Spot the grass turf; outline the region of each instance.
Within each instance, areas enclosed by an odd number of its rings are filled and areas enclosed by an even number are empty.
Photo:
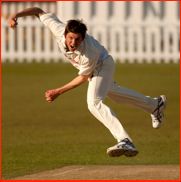
[[[72,80],[77,74],[77,70],[69,64],[57,63],[49,63],[51,64],[42,63],[38,64],[34,63],[30,64],[26,63],[18,64],[3,63],[1,66],[1,179],[8,179],[19,176],[62,167],[62,166],[78,164],[101,164],[105,165],[110,164],[116,165],[135,164],[179,164],[180,151],[179,150],[180,139],[179,134],[180,128],[179,105],[180,97],[179,92],[180,86],[179,73],[180,69],[178,64],[116,64],[116,70],[114,78],[119,85],[135,90],[145,95],[156,97],[164,93],[168,99],[168,103],[167,108],[164,113],[165,117],[163,126],[157,130],[152,128],[151,119],[150,115],[134,108],[128,106],[116,104],[106,98],[105,103],[113,109],[126,130],[132,138],[134,144],[140,152],[135,158],[127,158],[123,156],[119,158],[111,158],[106,153],[107,148],[116,144],[116,141],[108,130],[99,121],[95,119],[87,109],[86,96],[88,82],[70,91],[65,93],[52,103],[46,102],[44,94],[47,90],[59,87]]]

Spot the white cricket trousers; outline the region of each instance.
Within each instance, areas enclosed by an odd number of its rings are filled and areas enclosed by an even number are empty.
[[[103,103],[106,97],[110,98],[113,101],[117,103],[125,104],[139,109],[148,113],[152,113],[155,109],[156,108],[158,103],[157,99],[154,99],[147,96],[145,96],[137,92],[117,85],[113,78],[114,73],[115,69],[115,64],[113,58],[109,55],[106,59],[102,61],[93,74],[92,80],[89,81],[89,83],[87,97],[88,108],[93,115],[109,129],[112,134],[118,142],[125,138],[129,138],[131,142],[132,140],[128,134],[125,130],[113,111],[113,110]]]

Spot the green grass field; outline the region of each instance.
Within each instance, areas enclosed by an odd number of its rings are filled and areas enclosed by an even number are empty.
[[[128,106],[116,104],[107,99],[105,101],[115,112],[126,130],[132,138],[134,144],[140,153],[134,158],[127,158],[123,156],[119,158],[111,158],[106,153],[107,148],[116,144],[116,141],[108,130],[97,120],[90,113],[87,108],[86,98],[88,82],[70,91],[65,93],[52,103],[46,102],[45,93],[47,90],[59,87],[70,81],[77,76],[78,71],[69,64],[58,63],[54,64],[39,63],[39,64],[34,63],[30,64],[26,63],[18,64],[3,63],[1,66],[1,179],[8,179],[19,176],[62,167],[68,165],[84,164],[123,165],[129,164],[133,165],[142,164],[179,164],[180,160],[180,79],[180,69],[179,64],[116,64],[116,70],[114,78],[119,85],[135,90],[145,95],[156,97],[164,93],[168,99],[168,103],[167,108],[164,113],[165,119],[162,127],[157,130],[152,128],[151,119],[149,114]]]

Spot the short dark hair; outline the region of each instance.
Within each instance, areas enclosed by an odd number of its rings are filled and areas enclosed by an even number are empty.
[[[85,37],[86,31],[87,31],[87,27],[83,22],[83,20],[76,19],[78,20],[69,20],[68,19],[67,24],[65,28],[65,37],[69,32],[76,33],[80,33],[82,35],[82,39],[86,38]]]

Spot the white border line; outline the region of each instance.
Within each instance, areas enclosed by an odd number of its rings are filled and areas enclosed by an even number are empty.
[[[60,173],[52,175],[54,176],[59,175],[70,172],[83,169],[85,168],[77,168],[79,169],[75,169],[67,171]]]

